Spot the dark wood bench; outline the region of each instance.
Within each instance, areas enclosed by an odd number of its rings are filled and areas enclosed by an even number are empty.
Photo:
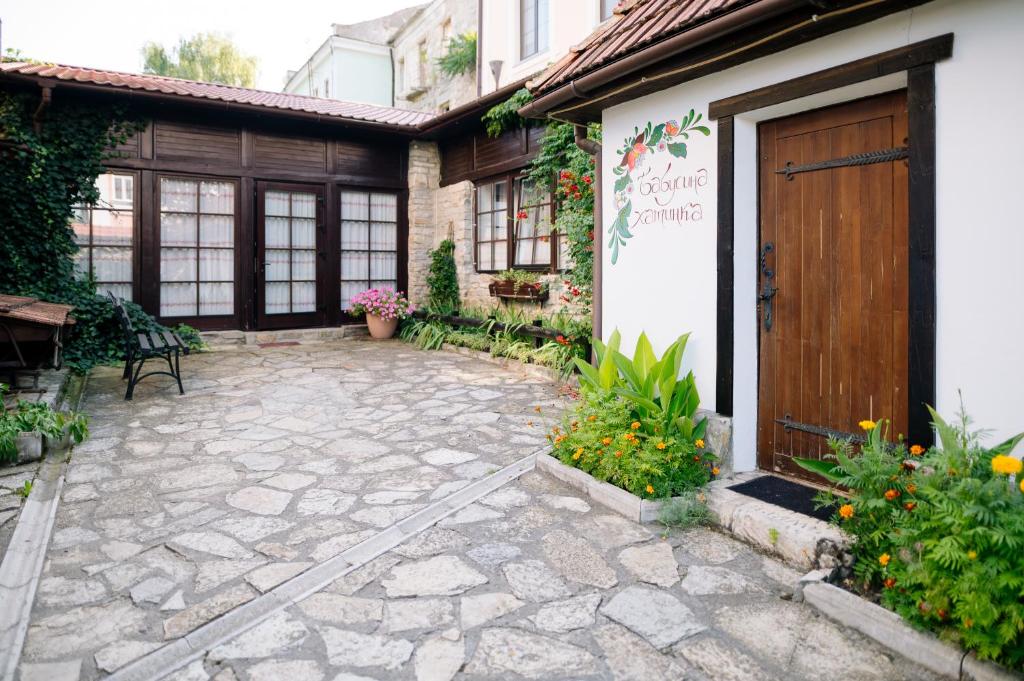
[[[112,294],[108,294],[110,298],[123,329],[125,349],[125,364],[123,376],[129,382],[124,400],[131,400],[135,387],[143,378],[154,375],[168,375],[177,381],[180,394],[184,394],[180,373],[179,359],[181,354],[189,355],[189,346],[176,334],[170,330],[140,332],[135,329],[124,307],[123,302]],[[142,369],[146,359],[163,359],[168,365],[169,371],[156,370],[142,374]]]

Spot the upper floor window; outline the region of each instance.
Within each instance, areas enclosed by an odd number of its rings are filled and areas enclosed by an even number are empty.
[[[396,71],[396,87],[398,96],[405,93],[405,59],[403,58],[398,60]]]
[[[600,0],[600,9],[601,14],[600,16],[602,22],[608,19],[612,16],[614,8],[619,4],[619,0]]]
[[[72,227],[79,249],[75,256],[76,267],[81,274],[92,274],[96,282],[98,293],[103,294],[109,291],[120,298],[131,300],[133,287],[133,268],[134,202],[134,174],[106,173],[98,176],[96,183],[99,194],[98,203],[91,205],[78,205],[73,208]]]
[[[428,77],[429,59],[426,39],[423,39],[418,46],[418,79],[416,85],[423,88],[428,82]]]
[[[475,183],[475,258],[477,271],[484,272],[500,271],[511,267],[554,272],[566,267],[564,239],[551,231],[555,216],[551,191],[535,186],[527,179],[513,173]]]
[[[520,6],[520,59],[525,59],[548,49],[548,38],[549,0],[519,0]]]

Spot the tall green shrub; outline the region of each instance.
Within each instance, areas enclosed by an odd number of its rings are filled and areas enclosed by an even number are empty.
[[[431,251],[431,262],[427,278],[427,283],[429,288],[428,305],[430,311],[439,314],[454,314],[459,310],[460,304],[459,288],[454,253],[455,245],[451,239],[444,239],[435,250]]]
[[[0,269],[0,293],[32,296],[45,300],[73,305],[76,321],[64,356],[71,367],[84,370],[95,364],[115,360],[121,356],[121,333],[109,302],[96,295],[95,283],[76,275],[73,257],[78,248],[70,224],[73,205],[95,203],[99,198],[94,182],[102,171],[107,150],[121,143],[141,125],[123,106],[80,101],[57,95],[44,111],[37,130],[34,114],[39,106],[38,93],[1,92],[0,97],[0,128],[9,148],[0,157]],[[137,325],[143,329],[155,328],[155,322],[136,305],[127,305]]]

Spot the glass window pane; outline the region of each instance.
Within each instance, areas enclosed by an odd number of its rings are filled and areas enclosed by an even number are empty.
[[[493,269],[492,247],[492,243],[483,243],[478,245],[478,250],[477,269],[484,271],[488,271]]]
[[[351,307],[351,300],[354,296],[368,288],[368,284],[365,280],[360,282],[341,282],[340,289],[340,295],[341,301],[340,306],[342,310],[349,310]]]
[[[134,177],[129,174],[105,173],[97,177],[96,184],[100,197],[97,206],[108,208],[132,209],[134,205]]]
[[[197,241],[196,226],[196,216],[193,214],[161,213],[161,244],[162,248],[178,246],[195,246]]]
[[[234,263],[234,254],[232,250],[226,249],[199,249],[199,281],[212,281],[229,282],[233,281]]]
[[[289,216],[289,196],[288,192],[272,191],[265,192],[265,215],[270,216]]]
[[[89,272],[89,249],[84,247],[74,254],[73,259],[76,272],[82,277],[88,276]]]
[[[199,315],[229,315],[234,313],[234,285],[230,283],[204,283],[199,285]]]
[[[134,223],[132,211],[122,210],[113,211],[109,210],[92,210],[92,232],[94,245],[123,245],[128,246],[132,245]]]
[[[507,182],[503,181],[494,183],[494,205],[493,207],[495,211],[503,211],[507,209],[508,201],[507,191],[508,187]]]
[[[397,285],[395,280],[375,280],[371,282],[371,288],[386,289],[396,290]]]
[[[393,223],[372,223],[370,233],[370,246],[371,250],[384,251],[394,251],[397,247],[397,224]]]
[[[507,245],[507,241],[503,240],[494,243],[494,252],[493,269],[498,270],[504,270],[508,268]]]
[[[480,213],[492,210],[493,196],[493,184],[488,183],[478,186],[477,191],[477,211]]]
[[[74,232],[75,242],[81,245],[86,245],[89,243],[90,223],[90,210],[86,208],[78,207],[73,210],[71,222],[71,226]]]
[[[210,247],[229,248],[233,246],[234,230],[234,221],[233,216],[209,215],[201,215],[199,219],[199,242],[201,246]]]
[[[371,221],[392,222],[397,222],[397,196],[393,194],[372,194],[370,197],[370,217]]]
[[[504,212],[492,213],[492,219],[494,235],[493,238],[498,239],[503,239],[507,238],[508,215]]]
[[[104,284],[97,284],[97,293],[102,296],[106,296],[108,292],[119,298],[130,301],[132,300],[132,284],[118,284],[106,283]]]
[[[291,279],[294,281],[315,281],[316,277],[316,258],[315,251],[307,250],[293,250],[291,253]]]
[[[369,279],[369,255],[366,253],[352,252],[345,252],[341,254],[341,280],[361,280],[365,282]]]
[[[341,248],[344,250],[368,250],[369,246],[369,224],[366,222],[343,221],[341,231]]]
[[[364,192],[342,192],[341,199],[341,216],[342,220],[369,220],[369,195]]]
[[[291,223],[292,235],[291,248],[305,248],[312,249],[316,247],[315,226],[315,220],[309,219],[293,219]]]
[[[193,316],[197,314],[197,297],[196,284],[192,283],[186,284],[173,283],[161,285],[160,296],[161,300],[160,307],[160,317],[170,317]]]
[[[95,277],[98,282],[132,282],[132,252],[131,248],[113,247],[98,247],[93,249],[93,268]]]
[[[161,253],[161,281],[168,282],[176,282],[195,281],[197,273],[196,266],[196,249],[162,248]]]
[[[292,284],[292,312],[315,312],[316,302],[315,282],[298,282]]]
[[[199,196],[199,210],[203,213],[234,215],[234,184],[229,182],[213,182],[205,181],[200,183]]]
[[[269,249],[265,251],[265,279],[268,281],[286,281],[290,279],[290,251],[286,250],[273,250]]]
[[[290,284],[286,282],[267,282],[265,286],[265,313],[269,315],[276,314],[285,314],[290,312]]]
[[[291,195],[292,199],[291,213],[292,217],[311,218],[316,218],[316,195],[312,193],[296,192]]]
[[[193,181],[170,178],[160,178],[160,211],[197,212],[197,182]]]
[[[289,219],[280,217],[265,217],[265,248],[288,248],[290,243],[289,226]]]
[[[372,253],[370,263],[370,277],[373,279],[397,279],[397,255],[394,253]]]
[[[492,213],[485,213],[478,216],[477,235],[478,241],[489,241],[492,237]]]

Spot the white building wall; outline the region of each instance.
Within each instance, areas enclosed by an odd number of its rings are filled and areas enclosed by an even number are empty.
[[[1024,63],[1024,3],[1014,0],[939,0],[612,108],[604,112],[604,164],[609,170],[623,160],[618,151],[635,127],[681,118],[692,108],[706,116],[709,102],[947,33],[955,33],[953,58],[936,64],[937,226],[937,409],[950,416],[959,408],[959,390],[975,422],[1001,439],[1024,429],[1024,365],[1022,300],[1024,296],[1024,225],[1015,204],[1022,176],[1019,164],[1024,155],[1024,136],[1018,134],[1018,118],[1024,104],[1024,89],[1007,85],[1013,69]],[[603,299],[605,336],[620,328],[627,351],[643,329],[660,351],[682,332],[692,332],[684,364],[695,371],[704,406],[714,409],[716,358],[716,254],[717,130],[710,121],[710,136],[691,135],[685,160],[660,151],[649,160],[650,175],[692,176],[707,172],[707,186],[679,191],[668,201],[675,207],[699,204],[702,216],[681,222],[656,221],[637,225],[613,266],[605,237]],[[897,75],[736,117],[735,136],[735,266],[734,469],[747,471],[755,467],[757,396],[757,249],[756,128],[759,121],[904,87],[906,74]],[[613,173],[605,172],[603,190],[605,235],[616,215]],[[636,192],[634,209],[656,208],[653,193]]]
[[[289,93],[385,106],[392,106],[392,76],[390,48],[386,45],[378,45],[336,36],[331,36],[306,63],[287,80],[284,91]]]
[[[548,0],[549,43],[547,49],[524,59],[520,56],[520,43],[519,0],[483,0],[480,49],[481,59],[481,94],[487,94],[497,89],[489,64],[493,60],[503,61],[499,87],[536,74],[568,53],[570,48],[587,37],[600,22],[600,0]]]

